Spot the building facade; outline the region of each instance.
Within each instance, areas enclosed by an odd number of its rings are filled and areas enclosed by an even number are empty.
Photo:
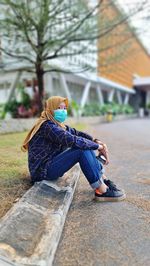
[[[100,51],[98,58],[98,75],[106,78],[125,86],[132,88],[136,91],[136,94],[132,96],[130,102],[134,105],[136,109],[140,106],[144,107],[149,100],[149,92],[150,88],[145,88],[144,84],[139,85],[137,79],[150,77],[150,56],[148,52],[130,25],[126,21],[120,24],[116,27],[107,35],[101,40],[99,40],[98,44]],[[105,9],[101,15],[101,20],[110,20],[121,15],[121,11],[119,7],[113,4],[109,5],[107,9]],[[106,6],[110,1],[105,0],[104,3]]]
[[[51,72],[52,73],[46,73],[44,78],[45,82],[45,90],[48,96],[59,94],[63,96],[67,96],[70,100],[74,100],[83,108],[86,103],[94,102],[98,102],[100,103],[116,101],[121,104],[126,104],[130,102],[137,107],[141,104],[136,100],[139,90],[134,83],[136,77],[141,77],[150,76],[150,58],[147,52],[127,22],[118,23],[117,21],[122,21],[122,14],[119,7],[114,4],[113,1],[104,0],[103,2],[105,6],[101,6],[99,21],[98,20],[100,31],[103,32],[104,26],[106,32],[97,42],[95,41],[87,46],[87,43],[81,43],[81,46],[89,51],[89,53],[66,57],[49,63],[61,66],[62,70],[67,66],[69,66],[71,70],[74,66],[80,66],[87,65],[91,66],[92,71],[86,71],[82,73],[77,73],[67,74]],[[31,79],[36,76],[24,70],[29,67],[26,65],[10,62],[6,68],[1,71],[0,78],[0,103],[5,102],[10,99],[18,82],[27,79]],[[72,44],[70,50],[72,53],[81,47],[77,44]],[[113,24],[115,25],[113,30],[107,32],[106,28]],[[91,53],[90,50],[96,50],[98,47],[98,53]]]

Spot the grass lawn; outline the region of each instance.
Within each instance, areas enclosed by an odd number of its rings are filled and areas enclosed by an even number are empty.
[[[0,135],[0,180],[1,184],[0,189],[0,217],[2,217],[8,210],[17,199],[22,196],[27,189],[31,186],[30,184],[30,180],[27,165],[27,153],[22,152],[20,148],[24,138],[26,136],[26,132],[22,132],[24,133],[15,133],[3,135]]]
[[[22,133],[14,133],[2,135],[0,135],[0,180],[1,184],[0,189],[0,217],[1,217],[9,210],[13,203],[17,201],[26,191],[28,189],[31,187],[30,180],[30,176],[28,171],[27,162],[27,154],[26,152],[22,152],[20,147],[21,147],[23,141],[27,133],[28,132],[24,132]],[[87,129],[87,126],[82,124],[73,124],[72,127],[74,127],[79,130],[83,130],[83,131]]]

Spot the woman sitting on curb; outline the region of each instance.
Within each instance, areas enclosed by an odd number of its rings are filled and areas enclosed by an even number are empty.
[[[122,200],[126,197],[123,191],[117,188],[115,184],[111,181],[106,179],[103,173],[104,172],[102,164],[97,158],[93,150],[98,150],[99,154],[105,155],[106,161],[106,165],[109,163],[107,146],[97,139],[94,140],[91,136],[68,126],[63,123],[67,117],[68,100],[69,99],[57,96],[53,96],[46,101],[45,108],[37,122],[30,131],[24,141],[22,148],[23,151],[28,150],[28,163],[31,176],[33,182],[37,182],[43,180],[55,181],[65,173],[77,163],[79,163],[82,170],[90,185],[95,190],[95,199],[102,201],[118,201]]]

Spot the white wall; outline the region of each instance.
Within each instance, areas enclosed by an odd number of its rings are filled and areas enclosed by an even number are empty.
[[[10,92],[10,89],[0,89],[0,103],[5,103],[6,102]]]

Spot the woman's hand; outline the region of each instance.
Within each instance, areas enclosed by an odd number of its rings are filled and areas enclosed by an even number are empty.
[[[107,152],[108,154],[108,150],[107,145],[100,141],[101,140],[95,139],[94,142],[98,144],[103,145],[105,149]]]
[[[106,144],[103,144],[102,142],[97,144],[99,144],[98,152],[99,150],[99,155],[103,155],[106,159],[105,165],[108,165],[109,163],[108,149]]]
[[[103,142],[102,142],[98,139],[93,139],[94,142],[98,144],[103,144]]]

